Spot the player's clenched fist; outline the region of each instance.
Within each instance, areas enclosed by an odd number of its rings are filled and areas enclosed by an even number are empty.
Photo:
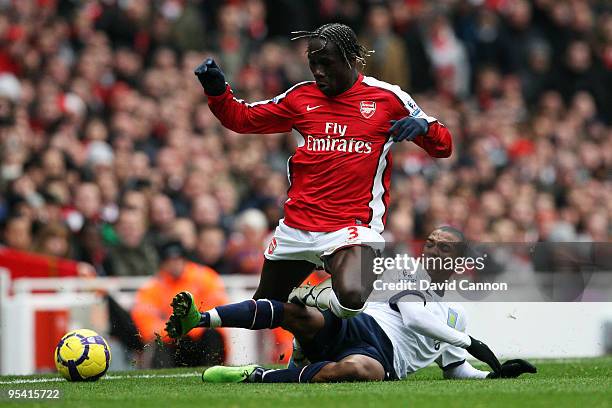
[[[225,76],[212,58],[208,58],[195,69],[194,74],[197,76],[207,95],[214,96],[222,95],[225,90],[226,86]]]

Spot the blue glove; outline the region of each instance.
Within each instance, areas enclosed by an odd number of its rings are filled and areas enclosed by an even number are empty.
[[[413,141],[418,135],[425,135],[428,131],[429,125],[426,119],[420,118],[416,118],[409,116],[407,116],[399,120],[395,120],[389,121],[392,125],[389,131],[393,138],[393,142],[400,142],[404,140]]]
[[[218,96],[224,93],[226,88],[226,83],[224,74],[212,58],[207,58],[204,62],[197,67],[194,72],[204,89],[207,95],[214,96]]]

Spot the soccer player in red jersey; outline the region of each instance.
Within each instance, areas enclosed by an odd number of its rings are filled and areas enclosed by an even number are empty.
[[[360,73],[356,65],[364,63],[369,51],[359,45],[352,29],[344,24],[325,24],[312,32],[298,32],[296,38],[308,38],[308,54],[309,66],[315,80],[300,83],[270,100],[248,104],[235,98],[221,70],[212,59],[208,59],[194,70],[207,95],[210,109],[225,127],[240,133],[277,133],[295,130],[298,138],[298,148],[288,162],[289,189],[285,212],[264,255],[265,259],[259,286],[253,298],[286,301],[292,289],[299,284],[318,266],[323,266],[331,276],[331,290],[323,290],[326,305],[337,317],[348,318],[360,312],[371,289],[370,274],[361,275],[362,264],[369,265],[378,250],[384,247],[383,231],[388,209],[391,166],[391,145],[395,142],[410,141],[421,147],[432,157],[441,158],[449,157],[453,148],[450,132],[433,117],[426,115],[408,94],[398,87]]]

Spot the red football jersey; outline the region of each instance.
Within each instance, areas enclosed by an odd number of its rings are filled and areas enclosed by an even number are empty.
[[[418,137],[413,141],[434,157],[448,157],[453,149],[450,132],[434,118],[425,114],[408,94],[396,86],[360,74],[355,84],[348,90],[334,97],[325,96],[312,81],[299,83],[273,99],[249,104],[235,99],[228,85],[225,93],[219,96],[209,96],[209,107],[225,127],[240,133],[280,133],[295,130],[298,136],[298,148],[288,162],[288,174],[290,186],[285,207],[285,224],[298,229],[314,232],[328,232],[355,225],[368,226],[380,233],[384,228],[389,197],[392,140],[388,132],[391,120],[397,120],[409,115],[426,119],[430,123],[427,135]]]

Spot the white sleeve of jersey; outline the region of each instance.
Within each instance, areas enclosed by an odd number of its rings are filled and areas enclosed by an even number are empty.
[[[457,365],[465,361],[467,357],[467,352],[464,348],[453,346],[447,346],[436,360],[436,362],[442,370],[445,370],[445,376],[446,374],[445,366],[446,367]],[[455,329],[464,333],[466,332],[467,322],[467,316],[462,306],[458,305],[452,305],[452,309],[456,312],[457,317],[455,325]]]
[[[421,118],[426,119],[428,123],[432,123],[437,121],[437,119],[425,113],[417,104],[414,100],[406,91],[400,90],[398,94],[410,116],[417,118]]]
[[[411,96],[397,85],[393,85],[375,78],[366,76],[364,79],[364,83],[390,91],[399,99],[406,110],[409,116],[426,119],[429,124],[437,121],[436,118],[428,115],[420,108]]]
[[[444,370],[449,367],[460,363],[466,360],[468,355],[467,351],[463,348],[453,346],[449,346],[443,350],[438,358],[435,360],[439,367]]]
[[[469,347],[471,341],[468,335],[460,331],[450,327],[439,320],[420,302],[398,302],[397,306],[401,315],[404,325],[416,333],[441,341],[445,342],[451,345],[463,348]]]

